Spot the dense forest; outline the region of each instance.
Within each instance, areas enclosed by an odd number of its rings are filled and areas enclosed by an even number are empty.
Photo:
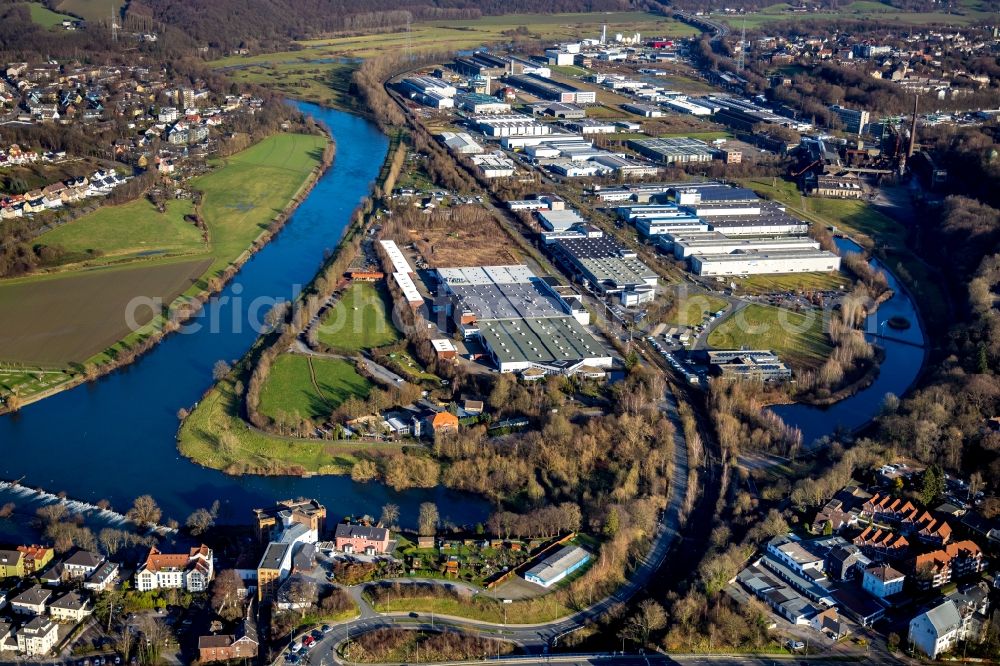
[[[474,19],[484,15],[594,11],[615,11],[643,8],[643,3],[637,0],[371,0],[361,5],[349,0],[133,0],[128,6],[128,13],[144,16],[177,28],[200,44],[206,44],[213,48],[230,49],[242,46],[265,46],[329,33],[383,30],[403,26],[410,20]]]

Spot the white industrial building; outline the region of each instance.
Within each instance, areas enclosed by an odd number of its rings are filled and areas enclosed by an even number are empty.
[[[406,77],[399,86],[413,98],[428,106],[435,108],[454,108],[455,104],[454,98],[457,93],[456,88],[440,79],[427,76]]]
[[[515,168],[514,162],[500,152],[495,153],[473,155],[472,159],[474,163],[487,179],[506,177],[513,175]]]
[[[444,146],[448,148],[451,152],[458,154],[478,154],[484,152],[484,148],[478,143],[474,139],[470,134],[464,133],[446,132],[439,133],[438,138]]]
[[[585,223],[584,219],[577,211],[570,209],[543,210],[536,211],[536,215],[542,227],[549,231],[565,231],[576,225]]]
[[[455,96],[458,107],[477,115],[484,114],[509,114],[511,110],[511,105],[490,95],[479,93],[466,93]]]
[[[738,251],[731,254],[718,254],[694,255],[690,257],[692,271],[701,276],[728,276],[814,272],[826,272],[839,270],[841,258],[831,252],[819,250],[771,250],[769,251]]]
[[[550,126],[539,122],[530,116],[519,114],[500,114],[496,115],[477,116],[473,120],[478,130],[487,136],[497,138],[519,136],[541,136],[550,134],[552,130]]]
[[[411,275],[415,274],[405,257],[394,241],[388,240],[380,240],[380,245],[385,252],[390,262],[393,273],[402,273]]]
[[[711,115],[711,110],[703,106],[691,103],[685,98],[674,97],[664,100],[662,103],[671,110],[698,116],[707,116]]]
[[[750,239],[737,237],[732,238],[719,233],[719,237],[707,238],[690,238],[682,240],[675,240],[672,247],[674,255],[679,259],[688,258],[695,255],[728,254],[739,252],[768,251],[779,250],[819,250],[820,246],[819,242],[807,237],[754,238]]]

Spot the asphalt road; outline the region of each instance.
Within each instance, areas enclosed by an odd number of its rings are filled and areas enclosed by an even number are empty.
[[[674,395],[668,390],[659,406],[675,424],[674,471],[669,502],[662,514],[650,547],[646,554],[636,565],[628,581],[613,594],[570,616],[548,623],[532,625],[520,624],[497,624],[475,621],[462,618],[437,616],[424,613],[404,613],[382,614],[375,611],[363,596],[363,585],[347,588],[360,609],[359,618],[336,625],[310,650],[302,663],[317,666],[340,663],[336,647],[355,636],[380,628],[404,625],[409,628],[447,628],[505,640],[514,643],[529,654],[544,654],[559,644],[560,639],[602,616],[614,605],[627,602],[643,590],[664,562],[681,526],[681,511],[687,491],[688,473],[687,449]]]

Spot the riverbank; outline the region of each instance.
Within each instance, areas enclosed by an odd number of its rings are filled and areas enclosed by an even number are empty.
[[[177,445],[179,452],[196,464],[219,470],[231,475],[254,474],[279,475],[350,475],[355,464],[364,457],[363,452],[401,452],[408,445],[377,442],[355,442],[281,435],[265,425],[260,417],[245,420],[252,406],[244,404],[245,391],[237,388],[251,385],[257,366],[264,355],[284,352],[289,338],[296,339],[302,333],[300,324],[319,316],[334,296],[341,276],[338,272],[354,260],[365,231],[372,223],[375,206],[370,192],[355,212],[337,245],[292,305],[294,313],[285,333],[273,332],[262,334],[246,352],[227,377],[220,379],[182,419],[177,432]],[[397,134],[386,151],[375,186],[377,192],[391,190],[398,175],[398,152],[406,151]],[[312,303],[316,313],[302,313],[307,303]],[[315,385],[315,375],[311,368],[308,374]],[[359,309],[352,306],[351,313]]]
[[[194,253],[168,257],[138,253],[128,265],[86,267],[72,273],[32,276],[0,284],[0,301],[7,301],[11,321],[21,322],[13,332],[23,355],[49,354],[44,364],[10,363],[3,365],[0,386],[7,385],[10,393],[0,407],[0,414],[14,411],[130,365],[199,314],[212,296],[220,292],[252,257],[274,238],[332,163],[336,147],[328,131],[321,136],[276,134],[230,158],[218,169],[192,181],[192,187],[202,192],[200,203],[170,201],[170,205],[186,204],[195,218],[204,221],[204,240]],[[120,239],[123,234],[135,233],[132,227],[118,228],[143,211],[144,199],[113,208],[114,214],[96,213],[73,224],[90,226],[97,237]],[[267,160],[284,157],[272,149],[284,137],[315,137],[301,144],[301,158],[315,163],[300,181],[295,177],[298,171],[279,163],[271,167]],[[124,325],[137,298],[154,303],[164,290],[173,291],[165,300],[169,305],[154,313],[151,319],[134,331]],[[61,333],[66,339],[51,336],[52,314],[74,312],[97,294],[102,298],[99,306],[87,307],[82,315]],[[239,205],[235,198],[248,196],[231,182],[257,173],[252,203]],[[109,338],[114,342],[95,353],[84,351],[86,361],[72,361],[72,356]],[[280,172],[282,185],[268,191],[266,173]],[[44,312],[31,308],[34,302],[47,302]],[[31,340],[45,340],[44,350]],[[167,232],[158,230],[153,242]],[[271,147],[258,157],[260,147]],[[291,190],[286,200],[281,189]]]

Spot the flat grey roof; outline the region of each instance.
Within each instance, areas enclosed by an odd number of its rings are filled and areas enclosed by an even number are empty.
[[[532,575],[547,581],[552,579],[578,563],[587,560],[591,554],[579,546],[565,546],[558,551],[527,571],[525,575]]]
[[[703,263],[739,262],[748,260],[769,261],[774,261],[794,259],[823,258],[840,260],[838,256],[831,252],[813,249],[789,249],[787,250],[740,250],[733,253],[711,254],[703,254],[698,256],[698,260]]]
[[[280,569],[281,564],[284,559],[287,552],[291,547],[291,544],[286,544],[273,542],[268,545],[257,569]]]
[[[572,317],[546,318],[509,319],[479,322],[480,335],[494,354],[500,363],[521,363],[525,362],[548,364],[563,361],[578,361],[593,358],[603,358],[611,356],[585,328]]]

